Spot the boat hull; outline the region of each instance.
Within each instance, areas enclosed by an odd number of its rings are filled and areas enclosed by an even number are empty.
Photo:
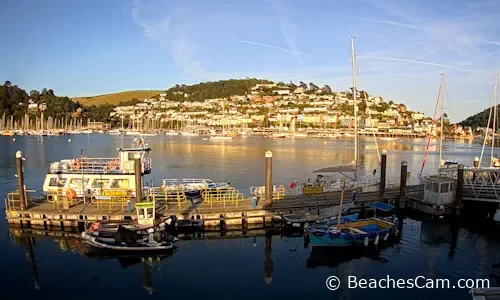
[[[389,236],[397,234],[397,222],[393,223],[379,219],[370,219],[368,220],[359,220],[343,227],[344,228],[356,228],[356,223],[359,224],[363,222],[364,226],[369,226],[380,225],[381,223],[385,223],[385,227],[379,227],[375,230],[360,231],[360,233],[331,232],[326,230],[315,230],[314,227],[308,228],[307,233],[311,247],[338,247],[361,246],[367,246],[370,244],[377,243],[382,240],[387,240]],[[362,226],[358,228],[364,229]]]
[[[91,235],[86,232],[82,232],[82,239],[89,245],[100,249],[104,249],[112,251],[138,252],[158,252],[171,250],[174,248],[174,244],[171,242],[139,243],[133,244],[117,243],[112,241],[108,241],[108,239],[100,239],[99,237],[95,237]]]

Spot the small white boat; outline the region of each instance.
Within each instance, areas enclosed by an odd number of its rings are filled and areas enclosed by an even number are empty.
[[[199,136],[200,134],[196,132],[193,132],[185,131],[180,133],[182,134],[180,135],[185,136]]]
[[[218,135],[216,136],[212,136],[208,139],[211,141],[223,141],[232,140],[232,137],[230,136]]]
[[[307,133],[293,133],[292,132],[291,137],[298,138],[304,138],[308,137]]]
[[[273,138],[286,138],[286,134],[282,133],[274,133],[270,136]]]
[[[155,240],[153,232],[143,238],[138,238],[136,232],[121,228],[122,231],[128,231],[127,236],[123,238],[118,234],[114,239],[96,237],[84,231],[81,236],[83,241],[92,247],[114,251],[131,251],[136,252],[138,251],[145,252],[164,251],[174,249],[174,243],[170,241]]]
[[[175,131],[169,131],[165,132],[165,135],[170,136],[176,136],[180,134],[179,132]]]
[[[128,131],[124,133],[127,135],[141,135],[141,133],[137,131]]]

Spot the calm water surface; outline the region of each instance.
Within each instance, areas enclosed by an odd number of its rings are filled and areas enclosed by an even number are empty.
[[[3,288],[3,299],[15,299],[42,298],[46,299],[145,298],[160,299],[188,297],[205,297],[221,299],[258,299],[274,297],[297,299],[320,297],[331,299],[353,299],[385,297],[405,297],[409,299],[471,299],[466,289],[405,290],[389,289],[385,290],[347,289],[346,279],[350,274],[362,278],[385,278],[406,279],[421,276],[449,279],[453,285],[460,278],[489,278],[493,287],[499,284],[496,280],[500,274],[492,265],[500,260],[500,245],[495,234],[466,229],[444,224],[433,224],[406,218],[400,238],[382,247],[345,252],[336,250],[325,252],[306,248],[302,237],[267,236],[218,239],[196,239],[177,242],[179,248],[173,255],[146,263],[128,259],[93,259],[81,254],[78,241],[69,237],[18,236],[9,229],[2,213],[0,220],[0,284]],[[199,137],[156,137],[147,138],[152,149],[153,173],[147,178],[159,183],[162,178],[204,177],[219,181],[229,181],[234,186],[241,189],[263,184],[264,152],[270,149],[273,153],[273,182],[287,185],[292,180],[306,180],[314,177],[312,169],[350,162],[353,157],[353,140],[324,141],[313,139],[284,139],[268,140],[258,137],[238,138],[229,142],[208,142]],[[130,146],[133,137],[98,135],[46,137],[0,137],[0,194],[16,189],[14,153],[21,149],[25,157],[25,180],[28,188],[40,190],[49,162],[79,156],[82,148],[87,157],[110,157],[116,155],[116,148]],[[411,140],[378,141],[380,147],[388,150],[388,178],[397,178],[401,160],[407,160],[414,182],[421,166],[426,144],[424,139]],[[466,164],[471,163],[474,156],[480,156],[481,145],[446,142],[444,151],[445,158],[458,160]],[[360,173],[368,177],[378,165],[377,151],[373,139],[367,138],[361,142]],[[425,171],[432,172],[436,167],[438,156],[435,140],[432,145]],[[326,277],[338,276],[343,283],[337,291],[329,291],[325,285]]]

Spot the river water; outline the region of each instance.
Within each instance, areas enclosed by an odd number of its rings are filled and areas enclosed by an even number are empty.
[[[499,285],[500,271],[492,266],[500,260],[500,243],[493,230],[478,225],[472,229],[468,226],[431,223],[410,218],[405,219],[400,238],[377,248],[343,251],[338,250],[318,251],[305,245],[302,237],[270,236],[181,240],[177,251],[169,257],[140,259],[92,259],[82,254],[77,240],[70,237],[33,236],[10,229],[2,213],[0,220],[0,283],[3,293],[2,299],[25,299],[39,297],[46,299],[146,298],[157,299],[177,298],[244,299],[280,298],[301,299],[312,296],[333,299],[353,299],[387,297],[405,297],[409,299],[471,299],[467,289],[348,289],[347,277],[409,279],[421,276],[428,278],[450,280],[450,286],[456,285],[459,279],[489,279],[491,287]],[[350,162],[353,158],[353,142],[350,138],[326,141],[318,139],[266,139],[259,137],[240,137],[224,142],[209,142],[200,137],[179,137],[157,136],[146,139],[152,149],[153,171],[146,179],[159,184],[162,178],[209,178],[215,181],[225,181],[241,190],[264,183],[264,153],[269,150],[273,152],[273,183],[287,185],[293,180],[303,181],[316,176],[311,171],[317,168]],[[133,136],[80,135],[51,137],[0,137],[0,194],[16,189],[15,164],[15,151],[22,150],[25,157],[25,182],[27,187],[39,191],[50,162],[80,156],[81,150],[88,157],[116,157],[116,148],[131,146]],[[388,150],[388,179],[399,177],[401,160],[407,160],[412,179],[416,183],[426,146],[426,139],[377,140],[379,148]],[[471,164],[474,157],[480,155],[481,145],[463,142],[445,142],[443,152],[445,158]],[[361,141],[359,176],[369,178],[378,166],[377,149],[374,139],[366,138]],[[437,141],[432,141],[429,156],[424,173],[435,170],[438,160]],[[325,280],[330,276],[337,276],[342,283],[337,291],[327,290]],[[490,155],[486,149],[485,158]]]

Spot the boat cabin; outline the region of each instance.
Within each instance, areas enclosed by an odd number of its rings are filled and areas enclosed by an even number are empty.
[[[134,157],[138,153],[141,158],[141,168],[142,174],[147,174],[151,173],[151,159],[148,158],[151,148],[147,147],[141,147],[139,148],[131,148],[117,149],[119,153],[118,157],[110,158],[92,158],[82,157],[62,160],[58,162],[52,162],[49,168],[49,173],[54,174],[80,174],[84,173],[89,174],[135,174]]]
[[[425,176],[424,179],[424,196],[423,201],[431,205],[439,206],[452,204],[455,200],[456,196],[456,180],[452,178],[441,176]]]
[[[97,195],[101,195],[107,191],[127,193],[133,197],[135,193],[135,166],[134,155],[140,155],[141,159],[141,175],[148,174],[151,172],[151,160],[148,156],[151,148],[144,146],[144,147],[117,149],[119,153],[118,157],[112,158],[90,158],[84,157],[62,160],[51,164],[47,175],[44,182],[43,189],[44,194],[61,193],[66,193],[69,189],[73,189],[78,197]]]

